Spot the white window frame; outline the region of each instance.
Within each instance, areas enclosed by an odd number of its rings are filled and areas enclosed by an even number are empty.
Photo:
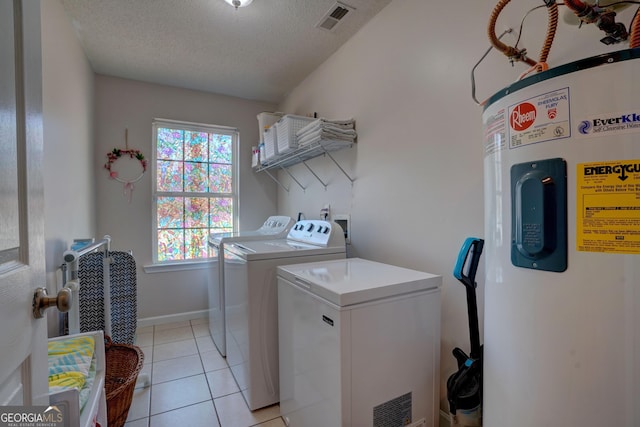
[[[239,160],[239,133],[238,128],[206,124],[165,119],[154,119],[152,123],[152,158],[151,168],[152,178],[152,244],[153,264],[160,266],[185,266],[209,261],[204,258],[166,261],[158,261],[158,232],[157,201],[159,196],[168,196],[187,197],[191,195],[196,195],[210,197],[231,197],[233,205],[232,223],[234,232],[238,229],[238,204],[239,198],[238,194]],[[232,194],[224,193],[170,192],[159,192],[157,188],[157,132],[158,128],[169,128],[190,131],[232,135]]]

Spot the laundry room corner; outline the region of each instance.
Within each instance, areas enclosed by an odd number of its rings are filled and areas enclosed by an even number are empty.
[[[193,122],[206,123],[223,123],[239,128],[241,135],[239,154],[239,179],[241,187],[239,225],[243,229],[254,229],[275,211],[275,184],[268,177],[255,175],[250,167],[251,149],[258,137],[256,115],[261,111],[273,109],[273,104],[112,77],[96,75],[96,143],[94,156],[98,205],[97,232],[111,235],[114,247],[132,251],[139,264],[139,315],[141,319],[151,318],[160,322],[159,316],[165,316],[167,321],[178,320],[170,316],[197,312],[206,317],[208,272],[206,264],[171,271],[170,267],[154,267],[152,248],[152,225],[150,221],[152,194],[152,176],[145,172],[129,196],[121,183],[111,179],[103,166],[107,160],[106,155],[115,148],[127,146],[140,150],[147,159],[152,159],[152,120],[161,118],[188,119]]]
[[[490,45],[486,33],[487,22],[495,5],[493,1],[453,3],[441,8],[420,0],[396,0],[390,4],[289,94],[279,106],[279,110],[302,114],[317,113],[319,117],[335,118],[354,117],[359,140],[353,148],[336,153],[335,158],[354,175],[353,185],[344,179],[326,159],[314,159],[313,167],[323,177],[330,177],[332,183],[326,190],[298,165],[290,169],[309,185],[304,191],[294,187],[288,192],[278,189],[278,209],[280,213],[294,215],[300,210],[315,213],[329,200],[333,209],[350,214],[352,221],[351,243],[353,255],[443,275],[440,405],[443,415],[448,414],[445,380],[456,368],[451,349],[469,342],[464,288],[451,275],[459,247],[466,236],[484,236],[483,159],[481,107],[473,101],[470,73]],[[612,49],[600,43],[597,28],[586,27],[579,30],[577,26],[559,26],[557,42],[551,54],[552,59],[562,63],[580,58],[587,51],[605,52]],[[510,66],[506,58],[494,50],[475,71],[476,97],[481,101],[518,77],[522,69]],[[528,15],[526,42],[533,46],[541,45],[546,29],[545,13]],[[505,28],[517,28],[528,9],[528,5],[518,4],[506,11],[498,24]],[[478,302],[481,339],[484,323],[484,262],[478,270]],[[510,43],[515,43],[515,35],[508,34]],[[585,33],[597,40],[589,42]]]

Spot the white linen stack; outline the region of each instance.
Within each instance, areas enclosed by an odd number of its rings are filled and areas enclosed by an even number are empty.
[[[355,123],[354,119],[340,120],[329,120],[320,118],[310,123],[301,129],[296,134],[297,141],[300,148],[315,143],[320,143],[324,148],[329,150],[342,148],[356,142],[357,134],[354,129]]]

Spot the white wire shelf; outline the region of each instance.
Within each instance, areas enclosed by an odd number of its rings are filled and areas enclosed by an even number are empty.
[[[321,140],[318,142],[312,143],[296,149],[288,153],[283,154],[275,159],[266,162],[255,168],[255,172],[265,172],[288,193],[290,188],[285,187],[281,182],[268,171],[277,169],[284,170],[303,190],[307,189],[286,169],[296,164],[303,163],[307,168],[324,187],[326,191],[327,184],[309,167],[306,161],[322,155],[327,155],[340,170],[350,181],[353,185],[354,180],[338,163],[329,152],[339,151],[343,149],[352,147],[354,143],[342,141],[328,140]]]

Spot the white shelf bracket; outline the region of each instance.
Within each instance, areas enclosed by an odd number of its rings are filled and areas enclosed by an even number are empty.
[[[353,186],[354,180],[354,179],[350,177],[347,173],[333,157],[329,152],[325,150],[325,154],[329,157],[338,168],[347,178],[351,183]]]
[[[287,168],[283,167],[280,168],[285,171],[290,177],[303,191],[304,192],[306,192],[306,187],[302,186],[302,184],[291,174]]]
[[[313,176],[324,186],[325,192],[327,188],[327,184],[323,182],[320,178],[311,168],[307,163],[306,161],[302,161],[302,162],[313,175]]]
[[[270,171],[266,169],[262,170],[283,189],[288,193],[289,193],[289,188],[285,187],[282,183],[269,172]]]
[[[306,188],[288,170],[289,167],[297,164],[302,163],[322,185],[326,192],[328,185],[311,168],[306,161],[322,155],[327,155],[331,160],[350,182],[352,186],[355,181],[335,159],[329,152],[338,149],[347,148],[346,146],[340,147],[332,147],[332,150],[327,150],[321,141],[306,145],[284,155],[277,159],[261,165],[254,170],[257,172],[266,172],[280,187],[289,193],[289,188],[285,187],[277,178],[267,171],[277,168],[283,169],[302,190],[306,192]],[[350,148],[354,144],[349,144]]]

